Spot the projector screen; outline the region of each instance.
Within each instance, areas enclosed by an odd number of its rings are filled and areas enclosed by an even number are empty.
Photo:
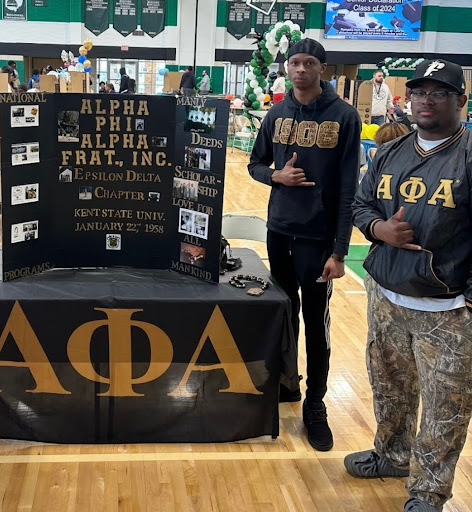
[[[422,0],[342,0],[337,2],[328,0],[326,10],[324,38],[347,39],[373,39],[396,40],[418,40],[420,35],[421,22]]]

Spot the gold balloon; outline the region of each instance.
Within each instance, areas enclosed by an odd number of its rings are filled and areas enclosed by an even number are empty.
[[[93,47],[93,43],[91,39],[89,38],[85,39],[85,40],[83,45],[87,51],[90,51]]]
[[[87,51],[88,51],[84,46],[80,46],[79,50],[79,54],[84,56],[87,55]]]
[[[84,69],[87,69],[92,66],[91,61],[87,59],[87,60],[83,63]]]

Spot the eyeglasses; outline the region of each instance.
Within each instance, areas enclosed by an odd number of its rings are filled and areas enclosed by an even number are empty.
[[[412,102],[423,102],[428,96],[435,103],[444,103],[450,94],[459,95],[459,93],[452,91],[437,90],[427,93],[423,90],[412,90],[410,94]]]

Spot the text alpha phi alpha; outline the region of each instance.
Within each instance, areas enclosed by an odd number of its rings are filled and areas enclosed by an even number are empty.
[[[97,396],[130,397],[145,396],[136,390],[136,386],[158,379],[169,369],[173,361],[174,349],[171,339],[162,329],[151,323],[133,319],[133,315],[144,309],[117,309],[95,308],[95,311],[103,313],[105,318],[85,322],[73,331],[67,343],[67,355],[71,365],[81,376],[88,380],[109,385],[108,390]],[[219,306],[215,307],[177,386],[166,395],[185,398],[196,395],[187,390],[187,383],[192,372],[205,372],[218,369],[223,370],[229,383],[228,387],[218,392],[263,395],[255,386],[228,325]],[[37,386],[25,391],[29,393],[72,394],[61,383],[35,332],[18,301],[16,300],[0,336],[0,354],[9,335],[14,340],[25,362],[0,360],[0,367],[28,368]],[[105,376],[98,374],[91,359],[91,349],[92,337],[96,330],[105,327],[108,332],[109,375]],[[133,377],[133,363],[132,356],[133,340],[131,334],[132,328],[143,331],[149,343],[149,364],[146,372],[138,377]],[[218,364],[204,364],[197,362],[208,339],[219,360]]]

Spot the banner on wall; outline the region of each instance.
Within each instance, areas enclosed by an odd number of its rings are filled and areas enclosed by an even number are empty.
[[[125,37],[137,29],[137,0],[115,0],[113,7],[113,26],[119,33]]]
[[[306,4],[298,3],[282,3],[283,11],[283,15],[282,20],[290,20],[300,26],[300,31],[304,32],[306,28]]]
[[[151,37],[154,37],[161,33],[165,28],[166,0],[141,0],[141,29]]]
[[[251,32],[251,8],[247,4],[238,2],[228,2],[227,21],[227,31],[234,37],[239,40]]]
[[[47,7],[47,0],[31,0],[31,3],[32,7]]]
[[[267,31],[271,24],[272,26],[279,21],[279,13],[277,5],[270,11],[268,15],[256,10],[255,30],[258,34],[262,34]],[[272,2],[261,2],[256,4],[262,12],[263,11],[268,12],[271,6],[272,6]]]
[[[85,4],[84,24],[87,29],[97,36],[108,29],[109,25],[109,7],[108,0],[85,0]]]
[[[350,39],[375,39],[398,40],[418,40],[420,35],[422,6],[424,0],[343,0],[339,1],[328,1],[326,9],[325,29],[324,34],[325,38]]]
[[[27,21],[27,0],[2,0],[2,4],[3,18],[4,20]]]

